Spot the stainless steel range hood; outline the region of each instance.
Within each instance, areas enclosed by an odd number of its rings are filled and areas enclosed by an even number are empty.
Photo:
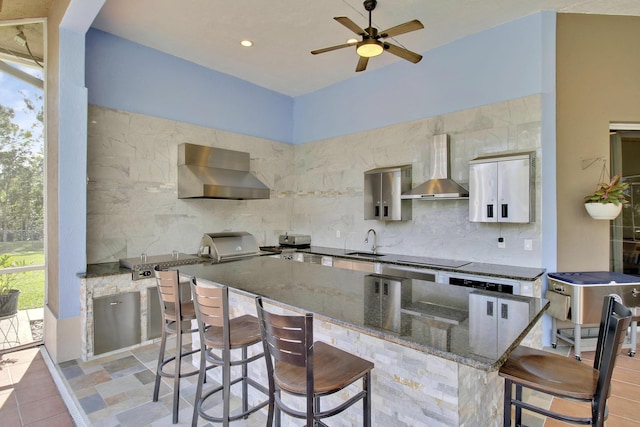
[[[183,143],[178,146],[178,199],[195,198],[233,199],[237,200],[260,199],[270,199],[270,189],[248,171],[250,160],[249,153],[198,145],[189,143]]]
[[[449,145],[449,134],[442,134],[440,135],[434,135],[431,145],[431,153],[430,162],[431,178],[425,182],[402,194],[401,199],[443,199],[468,198],[469,194],[467,189],[463,187],[450,178]]]

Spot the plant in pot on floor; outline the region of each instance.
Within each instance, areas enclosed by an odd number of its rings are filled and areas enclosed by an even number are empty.
[[[20,290],[14,288],[18,280],[17,273],[0,274],[0,318],[13,315],[17,313],[18,301]],[[11,261],[11,256],[7,254],[0,255],[0,268],[17,267],[22,263]]]
[[[618,173],[608,183],[599,183],[594,193],[585,197],[585,207],[589,214],[595,219],[603,219],[608,220],[615,219],[620,213],[624,205],[629,203],[626,198],[625,191],[630,184],[621,181],[621,177]]]

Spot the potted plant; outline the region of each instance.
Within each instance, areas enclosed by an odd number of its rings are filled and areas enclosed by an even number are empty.
[[[620,213],[624,205],[629,203],[624,192],[628,188],[629,184],[625,182],[621,182],[621,177],[619,173],[606,183],[598,183],[596,190],[593,194],[584,197],[585,207],[589,214],[595,219],[604,219],[608,220],[615,219]]]
[[[0,318],[15,315],[18,309],[18,298],[21,291],[13,287],[17,281],[17,274],[15,273],[0,274]],[[11,262],[11,256],[7,254],[0,255],[0,268],[15,267],[19,265],[19,263]]]

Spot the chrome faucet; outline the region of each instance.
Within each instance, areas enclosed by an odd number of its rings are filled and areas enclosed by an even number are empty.
[[[374,237],[371,250],[375,254],[377,250],[377,235],[375,230],[373,229],[369,229],[367,232],[366,238],[365,238],[364,242],[367,243],[369,242],[369,235],[372,231]]]

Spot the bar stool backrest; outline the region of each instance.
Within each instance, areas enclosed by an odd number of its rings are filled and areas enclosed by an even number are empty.
[[[273,358],[277,362],[287,363],[295,366],[306,367],[312,356],[313,334],[313,316],[310,312],[303,316],[299,315],[280,315],[268,312],[263,309],[262,300],[258,299],[258,318],[266,333],[264,335],[265,349]]]
[[[192,291],[194,298],[194,303],[198,306],[197,314],[200,314],[200,319],[206,326],[223,327],[224,323],[225,313],[228,313],[228,291],[226,287],[208,286],[197,285],[194,277],[191,282],[193,286]]]
[[[162,312],[165,322],[171,322],[182,318],[179,287],[179,274],[177,270],[162,270],[159,266],[155,266],[154,269]]]
[[[599,328],[599,332],[594,361],[594,368],[599,371],[598,382],[596,389],[596,395],[592,408],[593,416],[604,417],[606,412],[605,407],[611,384],[611,380],[617,355],[620,353],[626,333],[631,321],[631,312],[629,309],[618,302],[611,296],[606,296],[604,300],[602,316]]]
[[[208,286],[198,285],[195,277],[191,279],[191,287],[194,300],[195,311],[200,334],[201,342],[206,342],[205,331],[214,328],[213,332],[218,336],[222,337],[222,354],[221,362],[225,357],[229,357],[229,353],[231,345],[230,340],[229,316],[228,289],[226,286]]]
[[[275,387],[274,380],[275,371],[272,356],[276,365],[283,363],[306,368],[306,417],[308,426],[312,425],[313,419],[314,392],[315,386],[314,378],[313,337],[313,313],[307,313],[303,316],[279,315],[264,310],[262,299],[257,296],[256,301],[257,312],[261,330],[270,388],[272,391]]]

